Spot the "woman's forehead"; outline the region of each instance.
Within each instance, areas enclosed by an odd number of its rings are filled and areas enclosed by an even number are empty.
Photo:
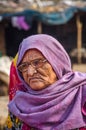
[[[37,49],[30,49],[26,51],[23,57],[22,61],[27,60],[25,59],[32,60],[33,60],[37,58],[42,58],[43,57],[44,58],[43,54]]]

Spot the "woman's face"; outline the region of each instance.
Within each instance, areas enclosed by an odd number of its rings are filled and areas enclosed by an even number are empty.
[[[54,83],[57,79],[57,77],[52,67],[48,61],[45,61],[45,57],[43,56],[41,52],[36,49],[30,49],[32,50],[28,50],[25,54],[22,60],[21,64],[27,63],[29,64],[27,68],[23,73],[22,71],[22,75],[26,83],[34,90],[40,90],[45,88]]]

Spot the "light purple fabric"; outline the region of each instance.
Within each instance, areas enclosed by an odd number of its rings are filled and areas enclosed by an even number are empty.
[[[17,17],[17,23],[20,28],[25,30],[26,31],[30,29],[30,26],[26,23],[25,18],[25,16],[19,16],[21,17]]]
[[[35,91],[30,88],[24,81],[20,75],[19,76],[19,77],[23,83],[24,87],[28,90],[26,92],[20,91],[17,92],[16,95],[12,101],[8,104],[9,109],[14,115],[18,117],[27,124],[38,129],[39,130],[70,130],[75,128],[79,128],[85,126],[86,126],[86,110],[85,106],[86,98],[86,73],[74,72],[71,69],[71,64],[70,59],[68,55],[64,49],[58,41],[52,37],[48,35],[42,34],[37,34],[39,35],[34,35],[24,39],[19,48],[18,59],[17,65],[19,64],[24,54],[27,50],[32,48],[36,48],[42,52],[42,53],[50,63],[55,71],[57,76],[60,79],[50,86],[40,91]]]

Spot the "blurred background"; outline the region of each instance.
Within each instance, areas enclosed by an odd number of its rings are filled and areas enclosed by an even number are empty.
[[[72,69],[77,71],[86,72],[86,0],[0,0],[0,130],[4,130],[4,126],[5,126],[8,113],[7,105],[9,101],[8,93],[9,87],[9,81],[10,67],[12,60],[15,56],[18,50],[19,45],[20,43],[23,39],[24,38],[33,34],[42,33],[49,34],[59,40],[59,41],[64,47],[68,53],[71,59],[72,67]]]

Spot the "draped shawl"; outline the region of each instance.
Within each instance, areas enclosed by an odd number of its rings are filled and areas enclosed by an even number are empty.
[[[37,91],[32,90],[24,81],[17,69],[17,73],[22,83],[22,87],[23,87],[27,90],[25,91],[17,91],[15,96],[14,98],[8,105],[9,110],[16,116],[28,125],[35,128],[35,129],[42,130],[69,130],[86,126],[86,73],[77,72],[73,72],[71,68],[71,64],[70,59],[67,53],[60,43],[54,38],[51,36],[44,34],[36,34],[38,35],[33,35],[23,40],[19,47],[17,65],[18,66],[27,50],[35,48],[42,52],[44,56],[49,62],[53,68],[58,78],[58,81],[57,81],[43,90]]]

